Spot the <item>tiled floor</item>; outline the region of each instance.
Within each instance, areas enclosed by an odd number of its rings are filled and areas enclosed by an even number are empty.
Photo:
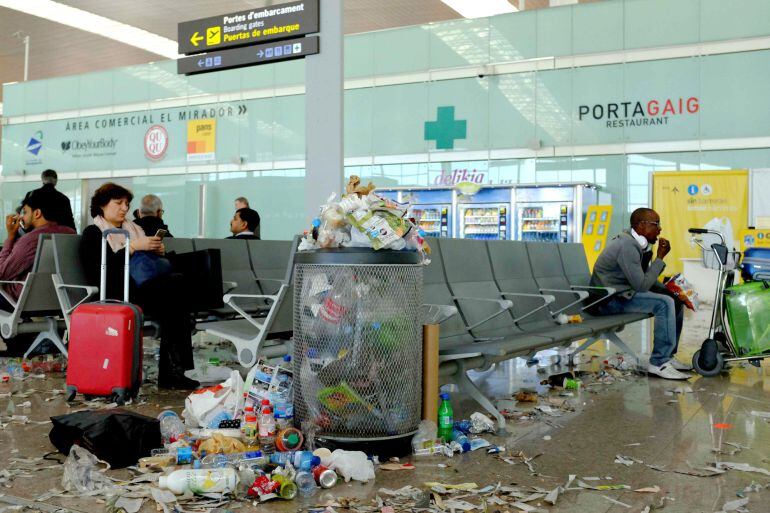
[[[770,469],[770,422],[751,414],[752,410],[770,412],[770,374],[766,367],[739,366],[717,378],[693,378],[687,384],[635,376],[606,385],[584,387],[574,399],[578,410],[558,418],[528,422],[509,422],[506,437],[490,437],[490,441],[505,446],[509,453],[522,450],[529,456],[540,455],[532,461],[536,475],[521,463],[512,465],[482,451],[446,459],[442,457],[415,460],[416,471],[378,472],[375,483],[339,485],[331,491],[334,496],[373,498],[380,487],[395,489],[408,484],[419,486],[428,480],[449,483],[475,482],[480,486],[499,483],[538,486],[549,490],[567,481],[569,475],[603,478],[588,484],[627,484],[632,489],[617,491],[571,490],[564,492],[555,506],[535,502],[530,505],[554,512],[639,512],[649,505],[663,507],[666,512],[717,512],[740,491],[753,482],[763,485],[770,483],[770,475],[732,470],[715,477],[700,477],[651,469],[647,464],[682,471],[723,462],[747,463],[755,467]],[[538,365],[528,367],[522,360],[510,361],[473,377],[489,395],[506,400],[523,387],[534,387],[554,369],[544,367],[549,360],[547,353]],[[10,424],[0,431],[0,468],[12,468],[11,457],[38,457],[53,449],[46,437],[51,425]],[[32,405],[17,412],[37,421],[69,411],[61,395],[52,395],[51,389],[62,388],[62,378],[52,376],[45,380],[28,380],[20,384],[0,385],[0,395],[15,390],[38,390],[27,398],[13,398],[16,403],[29,400]],[[18,479],[0,492],[0,513],[5,503],[19,503],[18,498],[32,499],[52,488],[60,487],[61,468],[37,471],[32,478]],[[688,360],[703,338],[709,311],[687,318],[681,351],[683,360]],[[146,404],[133,408],[151,416],[168,404],[181,411],[185,393],[163,393],[146,386]],[[100,511],[105,507],[92,498],[54,498],[34,507],[51,511],[58,505],[77,511]],[[745,494],[751,502],[746,506],[751,513],[770,511],[770,489]],[[273,502],[258,507],[266,511],[294,511],[322,501],[318,495],[311,501]],[[622,335],[636,351],[642,347],[647,330],[637,325]],[[464,397],[456,396],[456,417],[469,415],[477,408]],[[618,454],[641,461],[626,466],[613,462]],[[640,493],[632,490],[655,486],[662,488],[658,494]],[[601,355],[608,349],[600,343],[589,352]],[[598,358],[581,367],[587,370],[598,369]],[[0,396],[0,412],[5,411],[9,398]],[[146,503],[142,511],[155,511],[155,504]],[[727,442],[747,447],[731,455],[736,448]],[[238,511],[248,511],[253,508],[246,504]],[[622,502],[631,508],[611,502],[607,498]]]

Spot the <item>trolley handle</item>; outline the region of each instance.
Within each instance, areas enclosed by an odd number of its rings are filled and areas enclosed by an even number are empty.
[[[687,231],[692,234],[713,234],[719,236],[720,240],[721,240],[722,244],[727,244],[724,235],[720,232],[712,230],[701,228],[691,228]]]

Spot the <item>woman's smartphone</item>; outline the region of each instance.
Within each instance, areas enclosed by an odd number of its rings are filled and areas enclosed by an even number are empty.
[[[160,229],[156,232],[155,237],[159,237],[162,240],[168,233],[168,231],[164,229]]]

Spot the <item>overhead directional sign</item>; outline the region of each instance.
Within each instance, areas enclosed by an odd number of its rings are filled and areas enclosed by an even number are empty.
[[[261,64],[270,63],[299,58],[319,53],[319,36],[310,36],[263,44],[185,57],[177,60],[178,73],[188,75]]]
[[[319,0],[300,0],[288,3],[185,22],[178,24],[178,50],[180,54],[191,54],[209,52],[233,47],[251,45],[283,39],[294,38],[319,31]]]

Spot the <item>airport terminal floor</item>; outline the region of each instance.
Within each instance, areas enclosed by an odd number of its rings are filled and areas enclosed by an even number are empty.
[[[695,377],[687,382],[675,382],[629,373],[598,377],[602,361],[614,353],[599,343],[587,352],[577,369],[584,371],[585,386],[566,397],[539,384],[548,376],[561,371],[554,351],[542,352],[539,364],[528,366],[522,359],[510,360],[486,371],[474,373],[474,380],[504,408],[512,412],[504,436],[484,436],[492,443],[506,449],[498,454],[487,454],[487,448],[453,456],[405,457],[400,462],[415,464],[412,470],[377,471],[375,481],[343,483],[308,498],[255,504],[224,505],[220,511],[346,511],[385,511],[380,499],[402,512],[428,506],[417,498],[386,492],[433,481],[446,484],[475,483],[476,487],[453,495],[433,494],[448,504],[452,499],[475,505],[476,511],[618,512],[622,511],[717,512],[727,503],[748,499],[746,511],[770,512],[770,475],[770,421],[751,412],[768,412],[768,369],[743,364],[716,378]],[[68,405],[63,398],[63,376],[49,375],[45,379],[0,385],[0,412],[11,399],[17,403],[17,414],[27,415],[32,423],[3,422],[0,439],[3,450],[0,456],[3,484],[0,509],[13,512],[15,506],[29,507],[31,511],[93,511],[106,506],[92,497],[60,497],[62,466],[54,461],[39,459],[52,449],[48,440],[48,417],[83,409],[83,404]],[[153,385],[145,385],[141,397],[127,408],[153,417],[167,407],[181,413],[186,392],[157,391]],[[684,361],[701,345],[709,309],[687,316],[681,350]],[[198,343],[195,358],[202,363],[215,356],[224,365],[235,357],[228,345]],[[466,418],[479,407],[459,394],[454,417]],[[642,350],[645,327],[623,335],[634,351]],[[517,402],[514,395],[521,390],[541,391],[537,403]],[[568,483],[572,476],[576,476],[553,504],[545,502],[544,494]],[[736,463],[736,468],[715,474],[715,462]],[[143,504],[141,512],[157,511],[151,499]],[[129,471],[109,471],[109,475],[125,479]],[[610,485],[625,485],[623,490],[595,489]],[[551,416],[534,409],[550,405]],[[152,356],[152,344],[145,350]]]
[[[253,511],[319,513],[770,513],[770,0],[0,0],[0,219],[0,442],[0,513],[27,511],[54,513],[233,513]]]

